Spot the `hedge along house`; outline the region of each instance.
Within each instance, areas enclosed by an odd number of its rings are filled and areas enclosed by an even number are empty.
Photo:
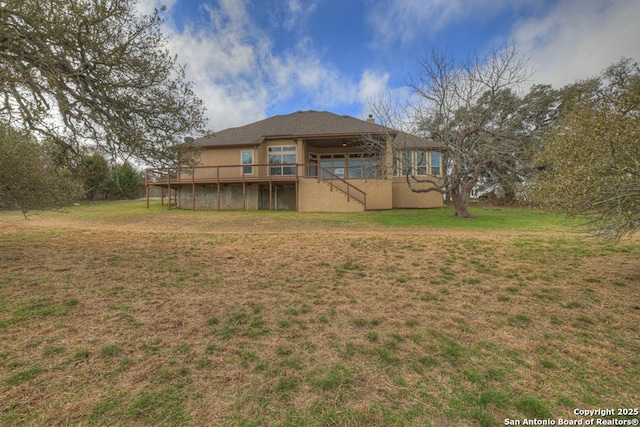
[[[339,212],[404,208],[421,208],[440,207],[444,203],[439,192],[414,193],[407,186],[405,174],[410,166],[415,175],[441,176],[442,172],[442,146],[437,143],[376,124],[371,116],[367,121],[326,112],[306,111],[276,116],[241,127],[227,129],[196,140],[193,144],[200,149],[198,166],[170,170],[164,169],[146,169],[147,195],[150,186],[162,187],[169,195],[170,207],[172,196],[179,207],[189,209],[230,210],[286,210]],[[372,151],[372,146],[383,147]]]

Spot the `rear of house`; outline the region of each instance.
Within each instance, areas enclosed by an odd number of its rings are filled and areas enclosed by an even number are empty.
[[[194,141],[200,152],[198,166],[178,169],[147,169],[145,185],[161,187],[181,208],[219,210],[285,210],[341,212],[401,208],[426,208],[442,206],[442,195],[436,191],[417,193],[410,190],[406,182],[406,172],[411,169],[414,175],[438,179],[442,173],[442,146],[431,141],[375,124],[371,116],[367,121],[326,112],[307,111],[273,117],[241,127],[228,129]],[[426,183],[421,185],[426,189],[434,186]]]

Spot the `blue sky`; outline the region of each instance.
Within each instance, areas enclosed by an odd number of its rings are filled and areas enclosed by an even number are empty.
[[[418,61],[432,48],[444,48],[460,59],[473,52],[482,53],[510,42],[516,43],[535,71],[532,83],[547,83],[557,87],[594,75],[623,56],[640,60],[640,1],[636,0],[140,0],[139,9],[143,12],[165,5],[163,32],[168,36],[168,47],[187,68],[187,77],[194,82],[196,92],[206,103],[209,129],[216,131],[253,122],[270,116],[304,110],[323,110],[364,118],[370,113],[369,100],[382,95],[401,101],[410,97],[405,83],[418,69]]]

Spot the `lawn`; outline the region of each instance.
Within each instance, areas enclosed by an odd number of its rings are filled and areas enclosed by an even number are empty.
[[[42,212],[25,221],[19,212],[0,213],[0,425],[128,425],[447,426],[506,425],[505,420],[633,419],[622,415],[600,417],[574,414],[574,409],[639,408],[640,388],[640,241],[608,243],[575,233],[576,221],[532,210],[474,208],[472,220],[451,219],[449,209],[329,214],[286,212],[214,212],[168,211],[156,201],[148,211],[142,201],[90,204],[70,208],[67,213]]]

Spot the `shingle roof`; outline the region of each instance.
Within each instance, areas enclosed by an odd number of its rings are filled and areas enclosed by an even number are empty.
[[[213,147],[251,145],[256,145],[267,139],[282,137],[298,138],[310,137],[374,135],[397,135],[398,138],[402,137],[408,147],[420,147],[429,148],[442,147],[438,143],[422,138],[397,131],[384,126],[358,119],[345,115],[338,115],[330,112],[306,111],[301,111],[285,115],[279,115],[240,127],[226,129],[211,135],[197,139],[194,144],[199,147]]]

